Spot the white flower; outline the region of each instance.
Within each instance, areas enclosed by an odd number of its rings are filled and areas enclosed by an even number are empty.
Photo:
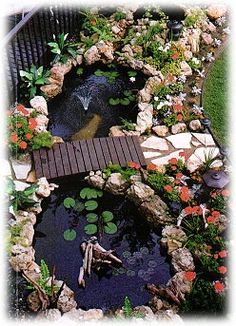
[[[216,38],[214,38],[214,43],[212,44],[216,47],[219,47],[221,45],[222,41]]]
[[[154,96],[154,101],[158,101],[159,99],[159,97],[158,96]]]
[[[226,22],[226,18],[227,17],[223,16],[221,17],[216,20],[216,24],[219,26],[221,26]]]
[[[185,93],[180,92],[178,97],[181,101],[185,101],[186,99],[187,94]]]
[[[138,32],[136,34],[137,37],[141,36],[141,34],[142,33]]]
[[[195,104],[194,104],[192,108],[192,111],[196,114],[201,114],[204,110],[204,108],[199,106]]]
[[[201,59],[202,62],[203,60],[203,62],[207,59],[203,56]]]
[[[215,60],[215,59],[212,52],[208,52],[210,53],[207,53],[206,57],[206,61],[209,62],[211,62]]]
[[[152,121],[153,126],[155,126],[159,125],[159,120],[157,118],[153,118]]]
[[[201,94],[201,89],[196,87],[197,86],[193,86],[192,89],[192,93],[195,97],[196,96]]]
[[[163,51],[164,50],[163,46],[160,46],[158,49],[158,50]]]
[[[204,69],[200,71],[200,70],[197,69],[196,72],[197,70],[198,75],[202,78],[206,77],[205,76],[204,72],[206,71]]]
[[[172,96],[168,94],[167,96],[166,94],[166,98],[170,103],[172,100]]]
[[[56,42],[56,37],[54,33],[53,36],[53,38]]]
[[[198,58],[194,57],[192,58],[192,62],[196,64],[200,64],[200,60]]]
[[[131,77],[129,78],[131,82],[135,82],[136,80],[136,78],[135,77]]]
[[[181,83],[185,83],[187,79],[185,75],[180,75],[182,76],[178,76],[180,77],[178,78]]]
[[[225,34],[230,34],[231,32],[230,28],[228,27],[226,28],[224,28],[223,31]]]

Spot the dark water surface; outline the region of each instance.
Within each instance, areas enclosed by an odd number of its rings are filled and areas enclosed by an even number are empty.
[[[35,243],[34,247],[36,252],[36,261],[40,264],[40,259],[44,258],[50,268],[56,265],[56,275],[57,279],[65,280],[68,285],[75,293],[75,297],[79,306],[86,309],[95,308],[101,308],[105,311],[114,308],[123,306],[125,295],[129,297],[133,305],[139,305],[147,303],[150,298],[149,294],[145,289],[145,284],[152,282],[156,284],[165,284],[170,278],[170,269],[165,256],[160,255],[160,248],[158,242],[160,236],[153,231],[142,219],[137,210],[132,204],[121,196],[113,196],[105,192],[101,199],[98,199],[99,207],[94,212],[98,214],[105,210],[111,210],[115,216],[114,220],[118,226],[118,232],[113,235],[109,235],[103,234],[100,244],[106,249],[115,249],[116,254],[123,262],[123,268],[108,269],[99,275],[93,271],[91,276],[86,278],[86,289],[78,288],[77,280],[82,262],[82,256],[80,250],[80,243],[91,236],[85,234],[84,227],[87,223],[85,216],[86,212],[79,213],[80,215],[71,209],[66,209],[63,204],[63,200],[68,196],[75,198],[79,198],[80,186],[69,191],[58,190],[43,202],[44,209],[41,215],[41,220],[36,227]],[[66,241],[63,237],[63,232],[71,226],[77,233],[77,238],[73,241]]]

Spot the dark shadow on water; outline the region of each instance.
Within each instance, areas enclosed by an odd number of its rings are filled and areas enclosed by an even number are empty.
[[[118,269],[109,269],[98,274],[93,271],[91,276],[86,278],[86,288],[82,289],[78,287],[77,282],[80,267],[82,264],[82,256],[80,250],[80,245],[83,240],[90,237],[84,233],[84,226],[87,224],[85,216],[86,212],[81,212],[79,218],[77,213],[71,209],[66,209],[63,204],[63,200],[68,196],[75,198],[79,198],[79,194],[81,187],[81,182],[79,186],[54,192],[43,204],[44,209],[39,222],[36,227],[36,234],[34,247],[36,252],[36,261],[40,264],[40,259],[44,258],[50,268],[56,265],[56,275],[57,279],[65,280],[68,285],[75,293],[75,297],[79,306],[86,309],[95,308],[101,308],[105,311],[114,308],[123,306],[125,295],[128,295],[133,305],[139,305],[146,304],[152,296],[145,290],[145,284],[149,283],[162,284],[166,284],[170,277],[170,267],[165,256],[161,256],[159,244],[160,235],[153,230],[146,224],[133,205],[122,196],[114,196],[107,193],[99,200],[99,207],[95,212],[99,214],[104,210],[108,210],[112,211],[115,217],[114,219],[118,226],[118,232],[113,235],[103,235],[100,243],[106,250],[115,249],[116,254],[122,259],[124,268]],[[73,241],[65,241],[63,237],[63,232],[72,226],[77,233],[77,238]],[[38,236],[45,233],[46,237]]]

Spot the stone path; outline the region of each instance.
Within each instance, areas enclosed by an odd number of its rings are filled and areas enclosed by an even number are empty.
[[[206,158],[213,158],[219,155],[219,149],[212,138],[211,134],[205,133],[186,132],[164,137],[158,137],[153,135],[148,137],[141,141],[141,145],[145,159],[147,164],[152,163],[158,166],[166,165],[171,158],[179,158],[181,152],[184,152],[183,160],[186,162],[186,165],[190,172],[194,172],[198,167],[204,163]],[[219,167],[224,163],[220,160],[215,160],[211,167]]]

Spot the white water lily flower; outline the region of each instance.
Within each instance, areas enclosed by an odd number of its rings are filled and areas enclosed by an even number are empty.
[[[131,82],[135,82],[136,80],[136,78],[135,77],[131,77],[129,78]]]
[[[212,52],[208,52],[210,53],[207,53],[206,57],[206,61],[209,62],[213,62],[215,59]]]
[[[225,34],[230,34],[231,32],[230,28],[228,27],[226,28],[224,28],[223,31]]]
[[[214,38],[214,43],[212,44],[216,47],[219,47],[222,43],[222,41],[216,38]]]
[[[192,93],[195,97],[196,96],[201,94],[201,89],[196,87],[197,86],[193,86],[192,89]]]
[[[204,108],[199,106],[195,104],[194,104],[192,108],[192,110],[195,114],[199,114],[203,113],[204,109]]]
[[[159,97],[158,96],[154,96],[154,101],[158,101],[159,99]]]

